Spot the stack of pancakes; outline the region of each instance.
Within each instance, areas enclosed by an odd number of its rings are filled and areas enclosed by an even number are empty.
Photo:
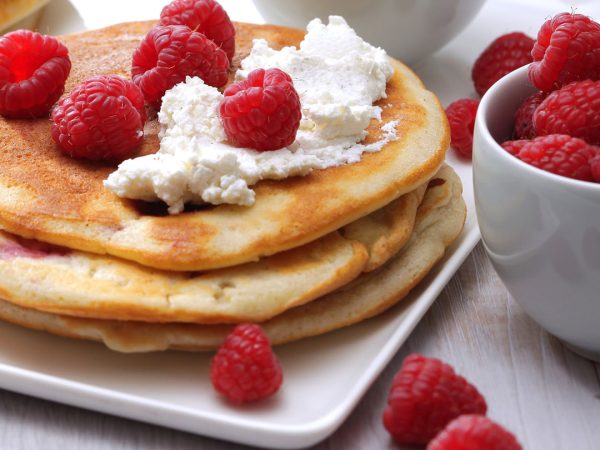
[[[459,178],[443,161],[449,138],[444,112],[436,98],[405,65],[393,60],[395,72],[387,87],[387,98],[381,100],[382,121],[372,120],[366,143],[380,140],[383,125],[396,120],[398,139],[375,153],[365,154],[359,163],[315,171],[307,176],[256,184],[256,203],[250,207],[230,205],[192,207],[180,215],[169,216],[164,205],[121,199],[102,186],[102,181],[117,167],[113,164],[75,160],[58,151],[51,139],[49,120],[0,120],[0,319],[62,335],[101,341],[114,350],[129,352],[174,349],[197,350],[215,348],[236,323],[259,322],[275,344],[324,333],[371,317],[399,301],[423,278],[461,231],[466,216]],[[154,22],[124,24],[60,38],[69,49],[73,65],[66,91],[93,74],[116,74],[129,77],[132,53]],[[299,44],[304,32],[287,28],[237,23],[237,50],[232,73],[249,50],[253,38],[265,38],[273,48]],[[158,151],[157,120],[148,121],[140,155]]]

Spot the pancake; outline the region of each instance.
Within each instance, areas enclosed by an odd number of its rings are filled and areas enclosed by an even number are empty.
[[[264,321],[290,308],[310,301],[348,283],[368,267],[386,262],[407,241],[414,224],[417,209],[427,186],[422,186],[352,224],[351,234],[345,228],[303,246],[243,265],[199,273],[169,272],[153,269],[118,258],[76,251],[28,240],[0,231],[0,297],[26,307],[56,313],[96,318],[163,322],[168,321],[207,323],[233,323],[243,321]],[[451,196],[437,185],[430,188],[428,196]]]
[[[446,118],[438,99],[426,89],[414,73],[399,61],[392,61],[396,72],[387,85],[387,97],[378,103],[382,110],[382,122],[373,120],[368,129],[367,143],[379,141],[384,134],[381,127],[392,121],[398,121],[397,132],[399,139],[386,145],[381,151],[364,155],[359,163],[315,171],[308,176],[261,182],[255,185],[256,203],[251,207],[224,205],[203,208],[176,216],[165,216],[158,208],[119,198],[103,187],[102,182],[117,166],[76,160],[62,154],[50,138],[50,123],[47,119],[31,120],[7,120],[0,117],[0,225],[9,232],[25,237],[99,254],[110,254],[154,268],[182,271],[206,270],[237,265],[294,248],[319,238],[380,208],[430,180],[442,163],[450,139]],[[62,37],[70,52],[73,66],[67,85],[67,91],[89,76],[100,74],[118,74],[129,77],[132,51],[155,22],[135,22]],[[298,44],[304,35],[302,31],[274,26],[237,23],[237,53],[234,59],[234,70],[249,51],[252,38],[264,38],[275,48]],[[144,141],[139,150],[140,155],[154,153],[159,149],[156,119],[147,122]]]
[[[427,186],[423,185],[408,194],[404,195],[382,208],[343,227],[339,231],[347,239],[356,240],[364,244],[368,250],[369,258],[363,272],[369,272],[378,268],[399,251],[409,239],[412,233],[416,214],[406,215],[404,210],[416,211],[426,192]],[[427,195],[445,196],[449,198],[450,193],[446,190],[439,187],[435,193],[431,192]],[[435,180],[442,180],[443,173],[435,176]],[[432,186],[433,187],[442,186],[444,183]]]
[[[442,258],[447,247],[460,233],[464,224],[466,209],[462,198],[460,181],[451,168],[442,168],[444,178],[448,180],[443,187],[452,193],[449,199],[436,195],[426,196],[418,211],[415,228],[408,244],[393,258],[377,270],[364,274],[348,285],[317,300],[287,311],[261,324],[273,343],[280,344],[324,333],[359,322],[382,312],[402,299],[422,280],[438,260]],[[64,336],[103,342],[111,349],[122,352],[145,352],[171,349],[190,350],[205,350],[217,348],[232,326],[218,325],[203,325],[172,323],[162,324],[100,320],[64,316],[32,310],[4,301],[0,301],[0,319],[30,328],[41,330]]]
[[[48,0],[2,0],[0,3],[0,32],[6,32],[13,29],[20,28],[34,28],[37,21],[37,13],[50,1]]]

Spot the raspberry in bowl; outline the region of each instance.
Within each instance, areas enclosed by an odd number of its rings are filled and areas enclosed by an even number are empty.
[[[539,91],[531,84],[526,66],[505,76],[490,88],[481,100],[474,128],[473,170],[476,210],[484,246],[496,270],[510,292],[532,318],[576,352],[595,360],[600,360],[600,227],[600,183],[586,180],[597,180],[598,157],[594,156],[594,145],[563,133],[553,133],[518,144],[501,144],[514,139],[515,114],[526,99]],[[536,159],[544,164],[533,165]],[[523,153],[522,160],[515,153]]]

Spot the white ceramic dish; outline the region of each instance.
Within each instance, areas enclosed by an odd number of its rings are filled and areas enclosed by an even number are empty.
[[[600,221],[600,184],[570,179],[538,169],[523,162],[503,150],[499,144],[511,135],[514,113],[525,98],[538,91],[529,83],[526,66],[506,76],[492,87],[482,99],[476,120],[473,164],[476,206],[484,244],[492,263],[509,291],[535,321],[579,353],[600,362],[600,278],[598,274],[600,267],[599,225]]]
[[[463,29],[478,13],[485,0],[367,0],[253,0],[257,8],[267,22],[300,28],[304,28],[311,19],[318,17],[326,22],[329,15],[343,15],[350,25],[368,42],[386,49],[389,54],[411,64],[424,59],[447,43]]]

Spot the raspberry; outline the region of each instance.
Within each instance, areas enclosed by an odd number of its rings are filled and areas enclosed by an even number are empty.
[[[528,97],[521,105],[516,112],[515,115],[514,134],[517,139],[530,139],[536,136],[536,133],[533,124],[533,114],[537,108],[546,97],[547,93],[539,92]]]
[[[590,144],[600,145],[600,81],[585,80],[571,83],[549,94],[536,110],[533,117],[534,128],[538,136],[550,134],[566,134],[586,140]]]
[[[211,40],[226,53],[230,62],[234,56],[235,48],[235,29],[226,12],[219,3],[213,0],[175,0],[163,8],[160,17],[160,25],[183,25],[187,26],[193,30],[201,33]]]
[[[450,124],[451,134],[451,146],[463,156],[468,158],[472,157],[473,132],[476,114],[479,104],[479,100],[473,99],[460,99],[450,104],[446,109],[446,115]]]
[[[132,80],[142,91],[147,102],[157,109],[160,108],[161,100],[166,90],[185,80],[186,76],[199,76],[208,86],[219,87],[225,85],[228,80],[228,68],[229,64],[226,54],[203,34],[190,30],[187,26],[179,25],[155,27],[145,36],[140,45],[133,54],[132,69]]]
[[[38,117],[46,115],[52,106],[60,97],[64,91],[65,82],[70,72],[71,64],[67,48],[55,38],[26,30],[19,30],[0,37],[0,114],[6,117],[19,118]]]
[[[223,100],[220,106],[220,114],[227,137],[232,144],[241,147],[247,147],[262,151],[279,149],[290,145],[295,139],[301,117],[301,110],[299,97],[288,74],[278,69],[258,69],[250,72],[247,79],[230,85],[225,91]]]
[[[472,79],[474,83],[476,91],[482,96],[493,84],[505,75],[520,67],[532,62],[531,51],[535,40],[521,32],[513,32],[501,36],[494,40],[481,54],[474,63],[472,70]]]
[[[463,415],[449,423],[447,427],[431,441],[427,447],[427,450],[520,450],[523,449],[516,439],[514,435],[495,422],[486,417],[477,415]]]
[[[52,113],[52,138],[64,152],[74,157],[96,160],[124,159],[131,156],[135,148],[141,141],[146,117],[143,95],[137,86],[130,81],[115,75],[109,76],[96,76],[86,80],[76,87],[58,103]]]
[[[518,155],[521,149],[529,140],[525,139],[521,140],[512,140],[504,141],[501,145],[507,152],[514,156]]]
[[[562,134],[554,134],[552,135],[540,136],[530,140],[524,140],[508,141],[501,144],[503,148],[525,162],[543,170],[571,178],[587,181],[593,181],[590,160],[600,153],[600,148],[591,145],[580,139]]]
[[[600,25],[584,15],[564,12],[557,15],[545,22],[539,30],[532,52],[533,62],[529,68],[529,77],[532,84],[542,91],[549,91],[573,81],[587,79],[600,80]]]
[[[405,359],[399,372],[395,375],[388,398],[388,406],[384,413],[383,419],[384,425],[398,443],[403,444],[426,444],[452,420],[462,414],[485,414],[487,409],[486,402],[479,392],[461,376],[457,375],[450,366],[437,359],[427,358],[418,354],[412,354]]]
[[[590,161],[590,165],[592,174],[592,177],[594,181],[600,183],[600,151],[599,151],[596,156],[592,157]]]
[[[242,324],[235,327],[233,331],[228,335],[212,361],[210,374],[212,383],[216,390],[234,403],[241,403],[255,401],[274,394],[282,384],[282,370],[267,338],[260,326],[253,324]]]

